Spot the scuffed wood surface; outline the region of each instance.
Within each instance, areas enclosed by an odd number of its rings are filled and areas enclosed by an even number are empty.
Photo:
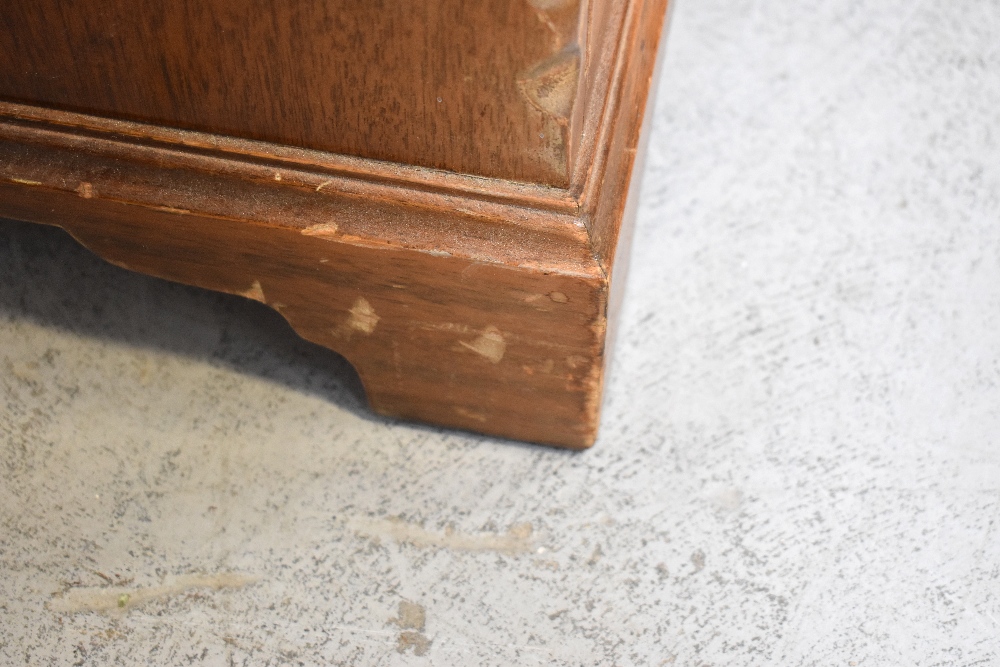
[[[357,368],[373,408],[385,414],[525,440],[575,447],[589,446],[596,436],[603,367],[606,291],[603,277],[517,267],[419,251],[360,243],[311,229],[297,230],[260,222],[211,218],[183,210],[159,210],[37,187],[0,186],[4,214],[63,226],[87,247],[117,265],[143,273],[255,299],[277,309],[301,336],[343,354]]]
[[[0,214],[61,226],[102,257],[135,271],[255,299],[276,308],[303,337],[344,354],[359,371],[373,407],[381,413],[519,439],[577,448],[592,445],[597,433],[607,355],[611,281],[625,269],[614,265],[614,247],[629,225],[638,191],[632,176],[664,17],[665,0],[635,0],[615,5],[534,0],[509,13],[526,11],[549,32],[551,56],[518,75],[519,94],[561,131],[563,188],[544,180],[529,184],[427,170],[420,159],[409,165],[388,165],[371,152],[355,157],[258,141],[252,132],[232,137],[0,101]],[[81,102],[95,89],[121,111],[115,90],[125,82],[128,103],[156,93],[156,85],[132,93],[145,68],[140,58],[130,77],[110,71],[103,86],[68,90]],[[13,15],[18,40],[52,18],[44,3]],[[108,26],[69,8],[64,20],[87,36]],[[396,145],[443,130],[429,121],[395,136]],[[575,145],[590,167],[571,176],[570,149]],[[403,89],[415,82],[388,65],[378,76],[398,78]],[[197,21],[212,26],[217,5],[207,4]],[[510,137],[488,136],[480,147],[506,146]],[[466,45],[465,60],[490,56]],[[122,37],[119,48],[128,53],[136,36]],[[452,20],[447,2],[433,10]],[[186,88],[184,102],[204,103]],[[434,35],[420,22],[410,28]],[[502,96],[493,101],[499,110],[508,102]],[[156,11],[182,12],[184,4]],[[68,58],[56,48],[47,58]],[[40,58],[35,77],[49,61]],[[352,17],[370,11],[355,6]]]

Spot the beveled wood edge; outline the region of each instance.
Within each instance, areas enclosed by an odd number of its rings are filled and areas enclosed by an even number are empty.
[[[235,163],[231,159],[65,131],[42,124],[0,121],[0,180],[26,189],[69,193],[93,202],[106,200],[186,216],[232,220],[273,227],[285,227],[305,235],[318,236],[357,246],[407,249],[437,255],[452,255],[482,262],[531,267],[544,271],[578,275],[600,275],[587,231],[577,217],[508,204],[410,190],[406,187],[337,178],[307,170]]]
[[[577,172],[571,182],[570,191],[575,194],[574,199],[578,202],[585,202],[593,200],[596,189],[602,184],[607,164],[608,150],[611,146],[612,136],[616,124],[615,119],[622,107],[621,88],[627,74],[630,39],[632,33],[636,28],[636,6],[649,0],[632,0],[626,7],[618,37],[614,42],[616,50],[609,82],[605,92],[600,119],[593,139],[587,147],[591,151],[574,166]]]
[[[607,97],[606,121],[602,123],[597,152],[591,160],[591,166],[578,197],[582,220],[588,230],[595,257],[608,276],[612,273],[620,247],[626,248],[631,235],[621,233],[631,224],[642,174],[636,172],[636,166],[642,167],[656,88],[656,74],[664,56],[663,42],[674,0],[637,0],[629,5],[615,60],[616,70]]]
[[[403,187],[410,191],[424,191],[448,196],[473,198],[571,214],[577,213],[578,204],[565,189],[530,183],[525,183],[378,160],[256,140],[163,126],[38,106],[0,99],[0,122],[21,121],[63,129],[66,134],[74,133],[95,138],[101,137],[134,144],[231,160],[235,164],[246,164],[248,171],[263,165],[279,171],[283,169],[302,170],[329,176],[331,187],[337,181],[350,180]]]

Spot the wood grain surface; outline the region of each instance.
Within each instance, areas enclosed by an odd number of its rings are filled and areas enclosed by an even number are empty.
[[[133,75],[109,70],[105,83],[77,82],[62,90],[51,78],[7,72],[6,83],[36,81],[32,101],[81,108],[50,98],[58,89],[74,100],[99,99],[116,109],[109,117],[12,101],[0,102],[0,215],[61,226],[102,257],[136,271],[259,300],[280,311],[301,336],[342,353],[358,370],[374,408],[383,413],[513,438],[577,448],[591,445],[597,435],[609,324],[618,302],[627,254],[615,250],[626,239],[637,193],[635,164],[665,10],[665,0],[581,4],[536,1],[497,12],[502,25],[511,25],[515,14],[545,26],[551,62],[539,69],[523,70],[524,45],[501,66],[521,73],[519,100],[536,95],[530,107],[562,104],[562,180],[540,176],[519,160],[538,151],[496,162],[534,184],[503,178],[481,179],[469,165],[449,164],[450,173],[426,168],[440,142],[418,159],[406,152],[444,127],[418,114],[383,143],[345,125],[331,135],[367,146],[365,156],[329,152],[309,126],[312,144],[221,125],[185,130],[187,116],[257,128],[304,131],[294,116],[270,126],[281,106],[316,102],[296,88],[291,101],[278,94],[251,108],[261,116],[223,113],[248,80],[268,92],[254,73],[219,93],[164,87],[172,70],[139,93],[139,74],[150,68],[138,53]],[[490,151],[517,151],[520,135],[494,131],[454,154],[476,161]],[[491,3],[441,3],[438,20],[456,23],[467,5],[482,9]],[[439,33],[419,20],[406,30],[391,22],[403,42]],[[187,18],[203,31],[224,3],[213,1]],[[136,99],[167,116],[123,121]],[[586,96],[558,99],[570,58],[573,82]],[[464,59],[492,59],[495,53],[459,40]],[[387,64],[381,73],[406,89],[415,80]],[[66,28],[90,36],[104,24],[87,19]],[[134,37],[108,38],[101,49],[133,48]],[[45,3],[12,14],[27,22],[30,12],[57,11]],[[376,118],[391,119],[373,99],[363,101]],[[379,146],[404,151],[387,157],[411,164],[386,163]],[[581,161],[574,170],[569,159],[574,135]],[[326,73],[313,72],[311,83],[327,85]],[[511,98],[498,96],[492,108],[502,110]],[[337,77],[341,86],[353,76],[341,68]],[[369,9],[343,8],[356,19]],[[501,31],[482,38],[486,45],[500,39]],[[213,111],[202,116],[195,107],[204,102]],[[280,14],[283,27],[300,19]],[[148,26],[172,25],[167,17]],[[401,3],[412,13],[420,3]]]
[[[104,2],[45,0],[29,3],[4,0],[0,4],[5,28],[0,31],[0,98],[58,108],[472,174],[562,186],[569,184],[573,146],[579,142],[586,105],[576,100],[600,100],[600,95],[579,94],[586,80],[588,89],[602,81],[599,56],[614,39],[618,3],[569,0],[407,0],[403,1],[297,0],[253,4],[234,0],[108,0]]]

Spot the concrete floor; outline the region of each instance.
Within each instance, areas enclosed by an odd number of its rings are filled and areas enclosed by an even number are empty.
[[[992,0],[836,0],[829,2],[681,0],[676,8],[656,111],[627,301],[606,400],[602,434],[594,450],[575,454],[385,420],[368,413],[352,371],[337,356],[297,340],[279,317],[258,304],[137,276],[105,265],[55,229],[0,223],[0,661],[4,664],[406,665],[999,665],[1000,645],[1000,10]]]

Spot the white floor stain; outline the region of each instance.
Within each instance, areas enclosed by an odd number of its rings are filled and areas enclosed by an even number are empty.
[[[419,525],[405,522],[401,519],[393,517],[386,519],[351,519],[348,525],[359,534],[375,538],[388,538],[400,543],[404,543],[423,548],[441,548],[462,551],[492,551],[509,554],[529,553],[533,551],[533,529],[530,523],[519,523],[511,525],[506,533],[462,533],[449,528],[442,532],[430,531]]]
[[[124,587],[120,586],[98,587],[83,587],[73,588],[52,599],[48,606],[51,611],[66,613],[93,611],[106,611],[123,610],[135,607],[151,600],[166,598],[199,588],[207,588],[215,590],[240,588],[258,581],[259,577],[235,573],[221,573],[212,575],[185,575],[169,577],[160,585],[147,587]]]

